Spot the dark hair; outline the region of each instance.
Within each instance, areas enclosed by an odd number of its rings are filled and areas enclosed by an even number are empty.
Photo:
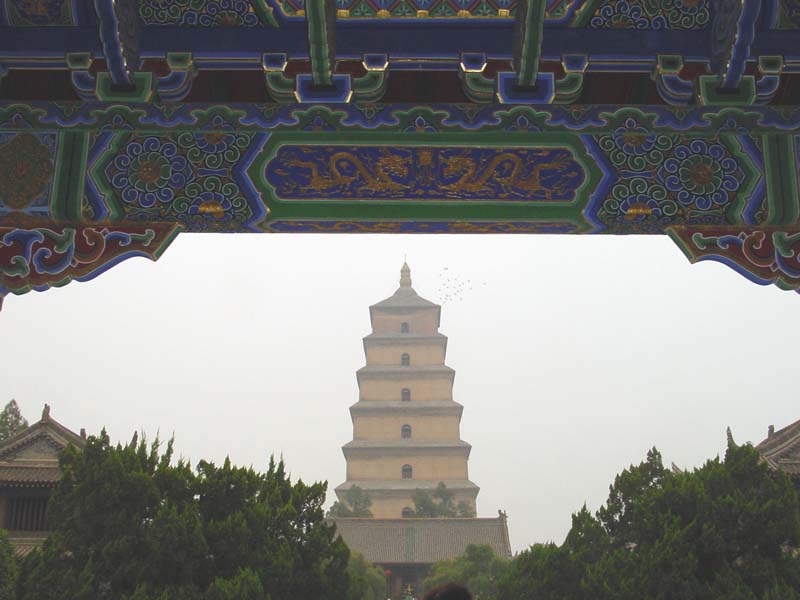
[[[423,600],[472,600],[472,596],[466,587],[453,583],[447,583],[432,589],[425,595]]]

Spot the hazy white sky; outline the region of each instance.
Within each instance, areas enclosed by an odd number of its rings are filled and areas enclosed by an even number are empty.
[[[355,371],[365,363],[360,339],[369,332],[368,306],[395,291],[403,258],[407,253],[415,288],[422,296],[443,303],[441,332],[449,336],[447,363],[456,370],[455,399],[464,405],[461,437],[473,445],[469,477],[480,486],[478,515],[493,516],[500,507],[508,512],[512,547],[519,551],[534,542],[563,541],[573,512],[586,502],[593,511],[605,500],[612,477],[657,445],[667,462],[692,467],[724,451],[726,426],[730,425],[737,441],[761,441],[770,423],[781,427],[799,418],[797,341],[800,334],[800,296],[754,285],[719,263],[690,264],[667,237],[543,236],[438,236],[181,235],[158,263],[133,258],[91,282],[6,299],[0,318],[0,402],[15,397],[30,422],[38,419],[44,402],[51,404],[53,417],[70,428],[95,433],[105,426],[114,439],[128,439],[135,430],[176,437],[177,452],[191,459],[231,460],[263,470],[271,453],[282,454],[295,477],[329,481],[330,490],[344,479],[345,463],[339,447],[353,437],[348,407],[358,399]],[[455,288],[463,288],[459,298],[444,299]]]

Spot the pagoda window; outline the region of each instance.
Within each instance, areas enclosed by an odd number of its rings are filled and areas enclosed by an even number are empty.
[[[410,425],[406,424],[404,424],[401,428],[401,437],[404,439],[410,439],[412,436],[412,429]]]
[[[401,333],[409,333],[410,331],[410,327],[408,322],[404,322],[402,323],[401,324]]]
[[[414,517],[414,510],[409,507],[404,507],[402,510],[402,517],[405,518],[409,518]]]
[[[407,465],[403,465],[402,470],[402,478],[405,479],[411,479],[413,475],[413,470],[411,465],[405,464]]]
[[[401,357],[401,365],[404,366],[410,366],[410,355],[407,353],[403,353]]]
[[[407,402],[411,401],[411,393],[410,389],[406,388],[403,388],[401,392],[401,399],[403,402]]]

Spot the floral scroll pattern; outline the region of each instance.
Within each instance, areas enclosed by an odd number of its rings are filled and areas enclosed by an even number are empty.
[[[711,225],[725,223],[726,211],[745,181],[745,175],[739,164],[723,141],[717,138],[703,139],[690,139],[675,135],[649,132],[630,117],[611,134],[598,137],[599,146],[608,156],[612,165],[618,171],[618,179],[599,211],[599,218],[613,231],[623,228],[627,231],[655,232],[671,224],[682,223]]]
[[[73,0],[0,0],[5,2],[8,24],[14,26],[31,27],[54,26],[68,26],[75,25],[75,18],[73,12]]]
[[[653,29],[657,30],[670,29],[695,30],[707,28],[710,21],[709,0],[606,0],[596,10],[589,23],[590,28],[603,29]]]
[[[13,211],[23,211],[31,215],[46,215],[49,210],[49,202],[54,172],[53,160],[55,156],[56,134],[50,133],[0,133],[0,215]]]
[[[221,27],[258,27],[267,24],[254,9],[252,0],[141,0],[139,7],[139,13],[143,23],[147,25],[171,25],[175,26],[212,28]]]
[[[185,132],[164,135],[116,134],[108,144],[108,148],[98,160],[93,171],[92,179],[106,201],[127,219],[146,221],[179,221],[189,230],[217,231],[248,227],[253,220],[264,217],[265,209],[252,195],[243,191],[239,168],[246,150],[253,142],[254,134],[240,133],[224,127],[217,121],[219,128],[200,132]]]
[[[800,29],[800,0],[780,0],[779,8],[778,25],[777,23],[779,29]]]

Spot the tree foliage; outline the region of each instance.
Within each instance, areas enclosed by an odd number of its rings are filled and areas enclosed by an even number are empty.
[[[4,530],[0,529],[0,600],[13,600],[15,596],[15,588],[18,570],[12,547]]]
[[[463,501],[456,504],[454,493],[445,486],[444,482],[440,482],[433,492],[426,490],[417,489],[413,497],[414,507],[414,516],[420,518],[455,517],[474,517],[475,513],[474,508],[469,504]]]
[[[354,485],[345,493],[343,501],[335,501],[328,512],[328,516],[336,518],[345,517],[343,518],[354,517],[370,518],[374,515],[370,509],[372,503],[371,496],[364,490],[358,486]]]
[[[345,600],[384,600],[386,596],[386,578],[383,569],[369,562],[359,553],[351,552],[347,568],[349,583],[348,591]]]
[[[536,545],[518,555],[501,586],[502,597],[523,600],[666,600],[677,598],[684,600],[800,600],[800,559],[796,552],[800,538],[800,511],[796,489],[784,474],[770,471],[751,446],[730,446],[723,461],[713,460],[693,472],[675,473],[664,468],[660,454],[653,448],[644,462],[622,472],[611,487],[608,500],[594,518],[585,507],[573,516],[572,527],[563,545]]]
[[[220,466],[202,460],[194,470],[182,459],[173,464],[171,440],[162,454],[158,440],[149,445],[135,436],[129,444],[112,446],[105,431],[98,437],[90,437],[83,452],[69,446],[61,455],[62,479],[49,504],[49,519],[53,531],[40,552],[32,553],[23,566],[20,582],[20,600],[78,599],[179,600],[197,599],[212,600],[286,600],[298,598],[342,599],[347,591],[348,549],[335,533],[335,527],[325,522],[322,508],[327,484],[291,483],[282,461],[271,460],[266,474],[233,466],[228,459]]]
[[[423,589],[427,591],[439,585],[447,583],[458,583],[468,588],[476,599],[483,600],[499,600],[506,597],[500,595],[498,585],[505,577],[510,565],[508,560],[498,557],[489,545],[469,545],[462,556],[453,560],[436,563],[432,566],[430,574],[423,582]]]
[[[28,422],[22,415],[16,400],[12,399],[6,405],[0,414],[0,441],[7,439],[28,427]]]

